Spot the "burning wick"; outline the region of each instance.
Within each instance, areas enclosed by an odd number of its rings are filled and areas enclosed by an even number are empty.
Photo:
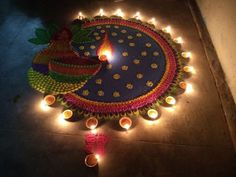
[[[192,55],[191,52],[182,52],[181,55],[185,58],[191,58]]]
[[[174,39],[174,43],[175,42],[179,44],[183,44],[184,42],[182,38],[183,37],[178,37]]]
[[[184,66],[183,69],[184,72],[189,73],[194,73],[194,68],[191,66]]]
[[[78,15],[78,19],[82,20],[84,17],[84,16],[81,11],[80,13],[79,11]]]
[[[40,107],[44,112],[45,110],[45,112],[50,110],[50,108],[45,101],[46,100],[42,100],[40,103]]]
[[[154,25],[156,25],[156,23],[157,23],[155,18],[154,17],[150,19],[149,22],[150,23]]]
[[[108,59],[106,55],[102,54],[104,55],[100,55],[99,58],[100,61],[107,61],[107,59]]]
[[[112,59],[112,55],[113,51],[112,45],[108,37],[108,34],[106,33],[102,43],[99,48],[97,52],[98,57],[99,55],[99,60],[102,61],[106,61]]]
[[[168,27],[163,28],[163,31],[166,33],[171,33],[171,26],[166,26]]]
[[[116,16],[124,17],[124,14],[121,9],[117,9],[115,13]]]
[[[140,11],[136,12],[136,14],[132,17],[138,20],[142,19],[141,18],[140,12],[138,12]]]
[[[104,11],[105,10],[101,9],[99,11],[99,16],[104,16]]]

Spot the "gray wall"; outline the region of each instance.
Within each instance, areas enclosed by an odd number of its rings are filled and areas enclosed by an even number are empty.
[[[236,9],[235,11],[236,5],[236,0],[197,0],[198,5],[201,11],[203,17],[206,24],[214,45],[222,66],[226,76],[226,79],[233,95],[235,102],[236,100]]]

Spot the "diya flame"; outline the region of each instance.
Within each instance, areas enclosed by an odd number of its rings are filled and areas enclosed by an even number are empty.
[[[106,34],[105,32],[105,36],[102,43],[98,49],[97,52],[98,57],[99,55],[99,60],[104,61],[106,61],[112,59],[113,55],[113,49],[112,44],[109,39],[108,36],[107,32]]]

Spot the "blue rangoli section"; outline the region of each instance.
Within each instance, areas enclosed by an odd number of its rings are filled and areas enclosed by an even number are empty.
[[[84,87],[75,92],[78,95],[89,100],[101,102],[122,102],[131,100],[146,94],[156,87],[164,75],[166,66],[166,59],[163,51],[157,42],[144,33],[128,27],[115,25],[102,25],[96,27],[91,36],[94,40],[94,42],[81,44],[73,44],[74,48],[78,51],[81,56],[95,56],[97,50],[101,44],[106,32],[113,46],[114,52],[113,59],[109,61],[109,65],[105,66],[91,79],[84,85]]]

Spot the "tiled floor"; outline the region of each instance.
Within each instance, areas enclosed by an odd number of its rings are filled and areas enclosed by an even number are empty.
[[[0,18],[0,48],[1,74],[0,83],[1,87],[0,138],[0,177],[90,177],[163,177],[236,177],[236,159],[225,118],[217,91],[198,32],[187,3],[177,0],[159,0],[141,1],[130,0],[117,2],[109,1],[87,1],[80,3],[76,1],[49,1],[12,0],[14,1],[1,1],[0,7],[1,11]],[[197,73],[187,80],[193,85],[194,92],[187,94],[183,94],[178,97],[178,104],[173,112],[163,108],[161,117],[157,125],[150,125],[143,119],[136,119],[135,127],[127,133],[117,130],[115,121],[106,122],[98,128],[98,131],[109,136],[109,142],[106,151],[99,164],[99,168],[87,168],[84,164],[84,136],[87,132],[83,127],[83,121],[62,124],[56,119],[61,109],[56,108],[44,113],[37,107],[42,95],[32,90],[27,84],[27,70],[30,66],[33,57],[42,47],[36,47],[26,41],[33,36],[35,27],[39,27],[45,22],[52,20],[63,24],[73,19],[80,9],[92,16],[101,5],[105,10],[120,7],[130,15],[139,10],[147,17],[157,17],[160,27],[171,24],[174,30],[173,36],[181,36],[185,39],[184,48],[193,52],[193,58],[189,64],[195,67]]]

